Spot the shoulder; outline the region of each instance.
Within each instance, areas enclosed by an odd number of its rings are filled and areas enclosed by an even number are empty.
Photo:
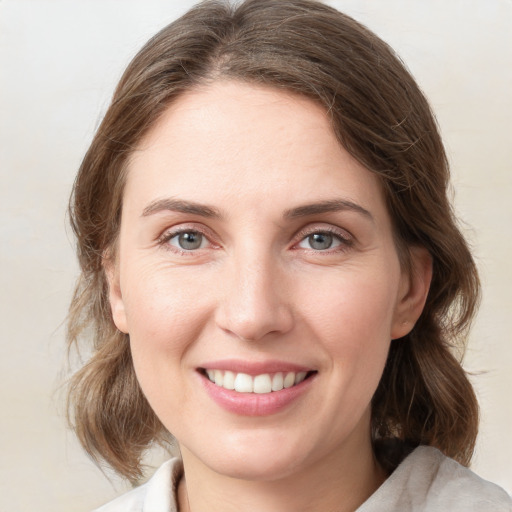
[[[92,512],[142,512],[146,510],[157,510],[160,512],[177,512],[175,497],[176,486],[182,474],[182,467],[181,460],[175,458],[168,461],[163,464],[146,483],[126,493]]]
[[[146,484],[145,484],[122,495],[108,503],[94,510],[93,512],[143,512],[143,507],[144,499],[146,492]]]
[[[503,489],[481,478],[470,470],[444,455],[438,450],[431,447],[422,446],[415,449],[398,467],[388,479],[364,505],[360,508],[360,512],[384,511],[388,512],[411,510],[418,511],[433,512],[449,510],[453,512],[512,512],[512,499]]]
[[[450,510],[476,511],[481,512],[489,511],[498,512],[512,512],[512,501],[509,495],[502,489],[496,485],[481,478],[470,470],[444,455],[437,449],[430,447],[419,447],[412,455],[410,462],[412,473],[417,477],[426,476],[429,482],[428,489],[425,485],[425,501]]]
[[[432,461],[431,466],[435,471],[432,486],[432,490],[437,492],[437,496],[443,500],[445,504],[456,503],[463,499],[467,502],[467,510],[474,510],[483,511],[487,510],[500,511],[512,511],[512,499],[502,488],[480,477],[467,468],[445,456],[439,451],[430,447],[423,447],[421,451],[427,451],[422,457]]]

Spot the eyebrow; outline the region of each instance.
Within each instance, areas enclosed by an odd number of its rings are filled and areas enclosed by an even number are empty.
[[[220,218],[221,216],[220,212],[214,207],[193,202],[169,198],[159,199],[152,202],[144,209],[142,215],[143,217],[164,211],[171,211],[196,215],[208,218]]]
[[[284,214],[284,219],[292,219],[327,213],[343,211],[352,211],[363,215],[373,222],[374,219],[371,213],[366,209],[354,202],[343,199],[331,199],[333,200],[328,200],[301,206],[287,210]]]
[[[358,204],[348,200],[340,199],[333,199],[305,205],[286,210],[283,215],[283,219],[293,219],[315,215],[334,212],[345,211],[353,211],[367,217],[369,220],[374,221],[372,214],[367,210]],[[207,218],[213,218],[217,219],[222,218],[220,211],[214,207],[198,203],[170,198],[165,198],[153,201],[143,210],[142,217],[149,216],[162,211],[171,211],[201,216]]]

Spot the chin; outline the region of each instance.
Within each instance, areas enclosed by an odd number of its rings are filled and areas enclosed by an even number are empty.
[[[263,457],[257,455],[249,457],[242,455],[238,456],[234,455],[221,461],[217,460],[212,462],[211,469],[217,473],[234,479],[263,482],[276,481],[284,479],[294,473],[297,468],[297,458],[295,457],[288,459],[281,456],[277,457]]]
[[[219,474],[236,479],[255,481],[274,481],[282,479],[297,471],[300,465],[309,458],[308,450],[304,443],[294,442],[290,439],[283,439],[282,435],[270,432],[253,432],[247,435],[230,433],[225,440],[217,438],[214,450],[210,444],[202,453],[197,452],[196,458],[211,470]]]

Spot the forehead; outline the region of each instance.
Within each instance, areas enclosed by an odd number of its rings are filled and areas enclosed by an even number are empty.
[[[324,109],[313,101],[301,96],[275,89],[229,81],[223,81],[189,91],[173,103],[141,142],[129,160],[126,199],[154,200],[158,195],[180,196],[185,193],[188,199],[199,202],[239,202],[243,200],[247,206],[268,202],[269,207],[275,202],[284,201],[309,202],[313,193],[315,200],[332,199],[334,194],[362,203],[382,202],[382,192],[377,178],[354,159],[338,142],[331,127],[330,119]]]
[[[291,159],[305,150],[317,159],[328,156],[325,152],[328,143],[334,151],[338,149],[326,112],[314,102],[301,96],[271,88],[245,84],[234,81],[221,81],[193,89],[180,96],[169,107],[141,142],[131,158],[132,162],[140,157],[149,158],[161,152],[181,153],[194,148],[196,159],[205,155],[211,160],[218,158],[220,147],[233,149],[228,154],[224,154],[221,163],[225,163],[239,154],[251,154],[269,161],[284,149]],[[306,138],[315,137],[316,141],[324,139],[322,146],[300,144]],[[238,162],[239,168],[243,169],[243,162]]]

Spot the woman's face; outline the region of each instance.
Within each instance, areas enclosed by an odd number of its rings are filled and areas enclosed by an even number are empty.
[[[156,414],[178,441],[186,457],[220,473],[247,478],[274,479],[296,472],[323,459],[355,454],[370,444],[370,402],[382,373],[391,339],[403,336],[412,326],[408,302],[411,296],[411,282],[401,269],[393,240],[391,223],[377,178],[353,159],[336,141],[324,110],[309,100],[287,93],[228,81],[218,83],[184,94],[169,109],[130,158],[125,191],[117,261],[109,270],[113,317],[119,329],[129,334],[135,369],[142,388]]]

